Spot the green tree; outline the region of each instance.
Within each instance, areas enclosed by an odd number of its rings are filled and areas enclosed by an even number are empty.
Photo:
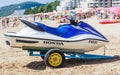
[[[32,14],[39,13],[52,12],[52,11],[57,9],[55,8],[59,5],[60,1],[56,0],[56,1],[49,3],[48,3],[43,6],[33,8],[35,9],[30,9],[26,10],[24,14]]]

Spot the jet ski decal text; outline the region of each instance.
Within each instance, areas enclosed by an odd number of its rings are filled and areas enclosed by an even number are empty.
[[[98,42],[94,40],[89,40],[89,43],[93,44],[97,44]]]
[[[64,45],[64,43],[63,42],[59,42],[47,41],[43,41],[44,44],[48,44],[59,45]]]

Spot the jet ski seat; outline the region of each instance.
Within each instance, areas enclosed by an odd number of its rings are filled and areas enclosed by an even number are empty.
[[[50,33],[64,38],[68,38],[79,34],[88,34],[90,33],[83,30],[77,29],[75,27],[74,28],[72,24],[65,24],[60,26],[56,28],[51,27],[41,23],[37,22],[35,22],[39,27],[43,29],[48,33]]]

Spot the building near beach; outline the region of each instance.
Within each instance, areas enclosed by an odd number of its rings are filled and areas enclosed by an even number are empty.
[[[103,7],[111,7],[112,6],[111,3],[112,3],[111,0],[92,0],[89,4],[88,2],[88,7],[94,7],[92,8]]]
[[[77,0],[63,0],[61,1],[59,6],[57,6],[57,11],[70,10],[71,10],[77,7],[78,3],[77,5]]]
[[[57,6],[57,11],[70,10],[74,9],[75,8],[82,8],[86,9],[87,8],[91,8],[104,7],[111,7],[120,6],[120,0],[63,0],[61,1],[59,6]]]
[[[12,14],[7,17],[19,16],[23,16],[25,11],[26,10],[15,10],[13,14]]]
[[[87,8],[94,7],[94,8],[101,7],[113,7],[120,6],[120,0],[86,0],[86,1],[86,3],[88,3],[86,5],[89,7]],[[82,1],[85,1],[85,0],[84,0],[80,0],[80,4],[83,5],[85,5],[83,4],[84,2]]]
[[[90,0],[62,0],[60,3],[59,7],[58,5],[56,9],[58,10],[57,11],[70,10],[77,8],[87,8],[88,6],[87,5],[89,1],[90,3]]]
[[[112,7],[120,6],[120,0],[112,0]]]
[[[77,6],[78,8],[82,8],[85,9],[89,7],[89,3],[93,3],[95,1],[91,0],[77,0],[78,4]]]

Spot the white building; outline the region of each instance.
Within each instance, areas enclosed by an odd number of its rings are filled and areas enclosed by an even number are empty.
[[[120,0],[112,0],[112,7],[120,6]]]
[[[10,15],[12,16],[20,16],[24,15],[25,10],[15,10],[13,14]]]
[[[90,0],[92,1],[88,3],[88,7],[94,7],[92,8],[101,7],[111,7],[111,0]]]
[[[89,8],[93,7],[91,8],[102,7],[111,7],[120,6],[120,0],[62,0],[60,3],[60,4],[57,8],[58,11],[66,10],[70,10],[77,7],[78,8],[83,8],[84,9]]]
[[[56,9],[58,10],[57,11],[69,10],[73,9],[77,7],[77,2],[76,1],[78,0],[62,0],[60,3],[59,7],[58,5]]]
[[[89,3],[89,7],[113,7],[120,6],[120,0],[93,0]]]
[[[76,0],[80,3],[77,3],[80,5],[76,5],[80,8],[81,8],[85,9],[89,7],[89,3],[93,2],[93,0]]]
[[[88,8],[90,3],[92,2],[93,4],[94,0],[63,0],[61,1],[59,6],[57,6],[57,11],[70,10],[74,9],[75,8],[81,8],[85,9]]]

